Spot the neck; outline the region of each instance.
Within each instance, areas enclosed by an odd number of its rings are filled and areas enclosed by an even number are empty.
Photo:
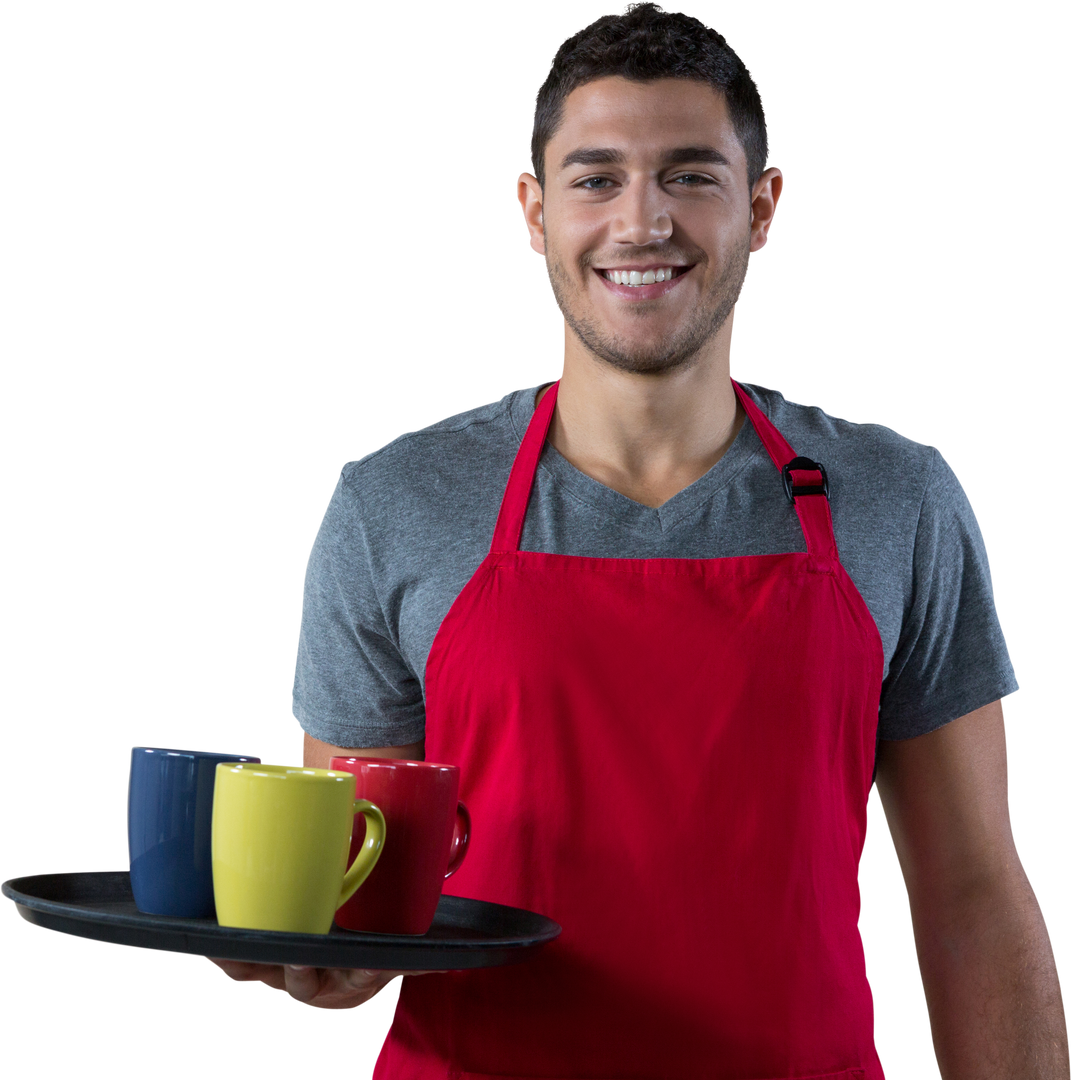
[[[660,374],[637,374],[619,370],[591,354],[568,328],[566,332],[565,363],[549,440],[572,465],[599,482],[644,505],[657,507],[700,478],[723,456],[743,424],[745,414],[736,399],[729,375],[729,346],[732,316],[688,367]]]

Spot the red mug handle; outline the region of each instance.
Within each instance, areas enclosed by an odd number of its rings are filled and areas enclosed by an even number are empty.
[[[469,812],[464,803],[459,800],[458,805],[447,870],[445,876],[447,878],[457,871],[463,862],[467,849],[471,833],[471,820]]]

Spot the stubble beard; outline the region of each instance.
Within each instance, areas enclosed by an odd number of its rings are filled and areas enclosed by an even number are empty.
[[[592,320],[579,315],[574,301],[578,291],[547,239],[547,267],[553,294],[567,323],[582,343],[594,356],[622,371],[639,374],[658,375],[691,366],[702,348],[723,326],[738,300],[747,271],[750,248],[750,234],[735,249],[718,279],[696,307],[691,316],[663,340],[647,348],[637,347],[606,333]],[[645,311],[638,305],[634,317],[643,318]]]

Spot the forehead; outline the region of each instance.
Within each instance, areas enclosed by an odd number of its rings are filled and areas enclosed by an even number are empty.
[[[594,80],[572,91],[565,100],[561,123],[548,143],[547,169],[557,169],[564,156],[577,149],[587,147],[603,147],[621,150],[627,156],[663,153],[681,146],[712,146],[721,151],[733,164],[745,164],[743,149],[736,136],[723,95],[704,82],[674,78],[643,82],[613,76]]]

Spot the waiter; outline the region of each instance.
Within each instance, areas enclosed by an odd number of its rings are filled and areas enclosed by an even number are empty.
[[[783,181],[766,163],[765,123],[757,88],[724,39],[695,20],[644,4],[594,23],[561,46],[537,101],[531,174],[518,187],[533,249],[543,255],[566,328],[562,379],[407,436],[344,470],[309,562],[295,698],[310,766],[347,753],[456,762],[478,837],[450,892],[537,910],[562,923],[563,935],[527,965],[407,978],[376,1077],[881,1078],[858,922],[857,870],[875,774],[906,879],[939,1062],[945,1078],[1067,1077],[1067,1047],[1058,982],[1043,920],[1010,838],[1000,697],[1017,688],[996,617],[982,540],[962,490],[938,453],[881,428],[853,425],[730,378],[732,317],[751,253],[765,246]],[[235,979],[258,978],[318,1007],[362,1003],[396,974],[223,964]]]

